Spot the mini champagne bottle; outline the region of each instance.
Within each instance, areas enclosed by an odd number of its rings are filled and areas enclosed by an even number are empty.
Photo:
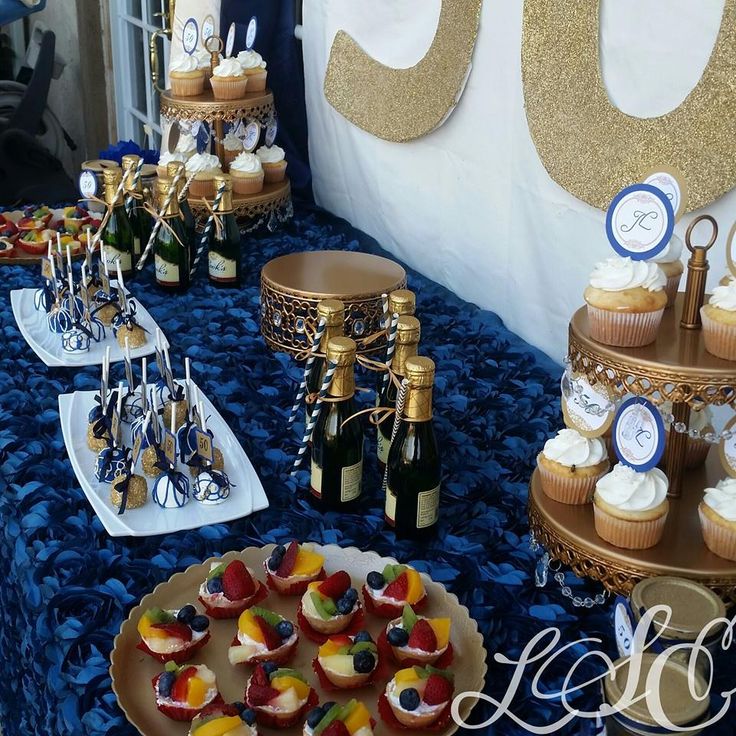
[[[343,302],[336,299],[324,299],[317,304],[318,319],[325,319],[325,329],[320,342],[319,352],[325,356],[329,341],[333,338],[343,336],[344,332],[345,311]],[[325,368],[325,359],[318,356],[315,361],[307,383],[307,389],[310,394],[317,393],[320,388]]]
[[[352,508],[362,494],[363,430],[360,422],[357,418],[343,424],[356,410],[353,396],[355,391],[354,368],[357,345],[351,338],[335,337],[330,340],[327,346],[327,359],[337,364],[328,393],[312,435],[311,472],[310,490],[316,505],[327,510],[346,511]]]
[[[124,196],[132,198],[132,207],[126,209],[133,231],[134,238],[133,251],[133,266],[135,267],[149,239],[153,226],[152,216],[143,208],[143,189],[140,177],[136,184],[135,179],[135,174],[140,157],[133,154],[129,154],[122,157],[122,163],[124,182]]]
[[[388,302],[389,315],[397,314],[400,316],[414,316],[416,311],[416,296],[413,291],[406,289],[400,289],[389,293]]]
[[[403,415],[396,435],[390,447],[387,465],[387,486],[385,506],[385,522],[395,530],[398,537],[422,540],[427,539],[435,533],[439,515],[441,468],[440,456],[432,421],[432,394],[435,370],[434,362],[426,357],[414,356],[406,360],[405,369],[408,386]]]
[[[190,287],[190,244],[186,229],[180,212],[178,198],[175,196],[171,197],[167,208],[162,212],[164,205],[168,200],[172,182],[170,178],[159,178],[156,185],[159,203],[159,210],[168,227],[162,225],[159,229],[153,245],[154,251],[156,280],[158,285],[165,290],[175,292],[184,292]]]
[[[220,228],[213,226],[209,244],[208,267],[209,280],[214,286],[236,288],[241,285],[241,244],[240,231],[234,213],[232,197],[232,180],[229,174],[222,174],[215,177],[215,187],[217,192],[224,185],[224,193],[220,202],[216,209],[221,224]]]
[[[179,202],[180,212],[184,222],[188,235],[192,247],[190,251],[190,260],[193,260],[196,254],[198,238],[196,230],[196,221],[191,207],[187,198],[183,196],[183,191],[186,184],[186,176],[184,175],[179,180],[177,187],[177,194]],[[173,180],[179,172],[185,173],[185,165],[181,162],[175,161],[167,164],[167,176]]]
[[[122,181],[123,171],[118,167],[103,169],[103,177],[105,192],[105,201],[112,211],[101,236],[101,256],[107,264],[109,272],[115,275],[118,261],[125,280],[132,278],[133,272],[134,231],[125,209],[124,202],[124,195],[120,187]]]
[[[420,325],[419,320],[412,316],[405,315],[400,317],[397,324],[397,329],[395,350],[392,362],[392,370],[400,381],[405,375],[405,367],[407,359],[417,355],[420,333]],[[393,417],[389,416],[377,426],[377,454],[380,470],[384,469],[387,461],[393,425]],[[384,374],[380,373],[380,380],[377,407],[395,408],[397,394],[397,388],[392,380],[383,381]]]

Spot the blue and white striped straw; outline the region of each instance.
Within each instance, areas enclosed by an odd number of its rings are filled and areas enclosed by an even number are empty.
[[[197,252],[190,271],[190,280],[194,277],[202,254],[209,240],[214,224],[215,214],[210,214],[204,227]],[[212,210],[216,212],[224,195],[225,189],[225,185],[223,182],[219,187],[212,205]]]
[[[326,320],[321,317],[318,323],[313,342],[310,349],[310,353],[305,365],[303,376],[299,386],[287,425],[291,426],[294,422],[298,414],[301,403],[305,396],[308,382],[311,375],[316,358],[316,354],[319,349],[322,337],[326,328]]]
[[[386,362],[387,367],[391,367],[395,346],[398,320],[399,318],[398,314],[394,313],[391,318],[387,343]],[[384,372],[382,387],[385,388],[389,379],[388,371]]]
[[[394,440],[399,428],[404,411],[405,402],[408,388],[408,381],[405,377],[402,381],[398,392],[396,404],[396,413],[395,413],[391,436],[391,444]],[[387,488],[388,468],[388,463],[386,463],[382,485],[382,489],[385,494]]]

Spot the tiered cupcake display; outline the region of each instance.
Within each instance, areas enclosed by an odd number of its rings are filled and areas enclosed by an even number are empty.
[[[205,39],[203,47],[188,47],[184,40],[184,54],[170,68],[171,89],[161,91],[161,115],[175,124],[180,134],[178,140],[170,149],[162,151],[159,170],[163,171],[169,162],[184,162],[190,183],[189,202],[196,214],[205,215],[209,212],[203,198],[211,200],[215,197],[214,178],[218,173],[228,172],[233,176],[234,209],[237,220],[249,220],[248,227],[253,228],[253,220],[260,222],[274,217],[283,222],[292,214],[290,184],[286,175],[287,163],[283,149],[275,144],[277,125],[273,94],[267,87],[267,62],[252,48],[257,26],[254,18],[248,30],[248,48],[234,54],[234,28],[228,36],[223,57],[223,41],[215,36]],[[211,152],[197,145],[197,134],[203,122],[212,127],[215,149]]]
[[[736,351],[731,352],[730,341],[736,337],[736,282],[726,278],[710,297],[705,294],[706,254],[718,235],[715,220],[704,215],[688,227],[686,242],[690,254],[686,294],[675,294],[683,271],[678,267],[679,241],[673,240],[674,212],[681,208],[653,186],[635,185],[618,194],[608,211],[607,232],[616,255],[594,266],[584,295],[586,305],[575,313],[570,324],[569,352],[563,385],[563,413],[567,427],[545,443],[530,485],[529,517],[533,535],[553,559],[570,565],[577,574],[599,580],[611,591],[627,594],[641,578],[674,574],[698,580],[729,599],[736,595],[736,419],[719,434],[714,429],[710,406],[734,406],[736,396]],[[715,232],[706,246],[693,245],[693,229],[700,220],[709,220]],[[720,443],[720,453],[708,451]]]

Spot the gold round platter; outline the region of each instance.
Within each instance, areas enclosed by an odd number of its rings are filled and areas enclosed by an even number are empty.
[[[591,383],[603,382],[621,394],[630,393],[645,397],[685,403],[692,405],[701,402],[718,405],[727,405],[736,403],[736,363],[717,358],[706,351],[701,330],[689,330],[679,327],[684,303],[684,294],[680,293],[673,308],[666,309],[655,343],[639,348],[624,348],[605,345],[591,339],[586,306],[582,307],[574,314],[569,327],[569,356],[573,372],[584,373]]]
[[[231,552],[192,566],[159,585],[133,608],[114,641],[110,670],[113,691],[128,721],[144,736],[186,736],[190,724],[172,721],[156,710],[151,681],[164,667],[136,648],[138,641],[137,624],[145,609],[155,606],[165,609],[178,608],[187,603],[197,603],[197,591],[210,569],[210,563],[220,559],[226,563],[239,558],[263,580],[263,563],[275,545],[268,545],[262,548],[249,547],[240,552]],[[482,636],[466,608],[440,584],[422,574],[429,602],[423,616],[449,616],[452,621],[451,636],[454,652],[455,693],[482,691],[487,670],[486,657]],[[191,661],[196,664],[205,664],[216,673],[219,691],[227,702],[242,701],[246,682],[253,669],[242,665],[234,666],[228,662],[227,651],[237,629],[237,619],[210,621],[211,640]],[[322,692],[311,664],[318,646],[302,635],[294,661],[289,665],[304,674],[320,696],[320,703],[329,700],[343,703],[352,698],[361,699],[377,721],[376,734],[400,733],[385,726],[378,716],[376,702],[389,677],[373,685],[356,690]],[[363,552],[355,548],[341,548],[335,545],[312,545],[313,549],[325,557],[324,567],[328,574],[341,569],[349,573],[356,588],[360,589],[368,573],[397,561],[371,552]],[[272,591],[262,605],[295,621],[299,596],[283,597]],[[366,628],[376,638],[387,621],[366,614]],[[478,699],[467,698],[461,702],[460,715],[466,721]],[[280,731],[259,727],[260,732],[295,736],[302,733],[302,725]],[[451,736],[459,727],[452,722],[439,736]]]
[[[627,550],[618,548],[601,539],[595,531],[592,504],[578,506],[563,504],[549,498],[542,490],[538,472],[534,472],[529,487],[529,519],[531,531],[553,560],[557,560],[570,567],[576,575],[600,581],[610,592],[628,595],[639,580],[656,576],[669,575],[695,580],[714,590],[726,600],[736,601],[736,563],[719,557],[710,552],[703,541],[697,509],[704,488],[715,485],[724,475],[716,451],[712,450],[705,467],[686,472],[684,479],[685,490],[681,498],[670,498],[670,507],[663,538],[655,547],[644,550]]]
[[[286,212],[291,209],[291,189],[289,180],[285,179],[282,183],[266,184],[261,192],[251,195],[233,195],[234,214],[238,220],[252,220],[281,211]],[[209,211],[202,203],[201,199],[190,197],[188,201],[195,215],[199,218],[205,218],[209,215]]]
[[[190,121],[206,121],[211,124],[216,121],[235,122],[243,118],[256,119],[262,125],[268,125],[275,115],[275,111],[273,94],[268,90],[261,92],[246,93],[245,97],[234,100],[220,100],[215,98],[211,89],[206,89],[203,93],[195,97],[175,97],[169,89],[161,93],[160,100],[161,115],[166,118]]]

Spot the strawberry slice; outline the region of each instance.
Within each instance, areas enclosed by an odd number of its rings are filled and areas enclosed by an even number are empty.
[[[168,635],[188,642],[192,640],[192,633],[191,628],[181,623],[176,622],[172,623],[164,623],[154,624],[150,627],[165,631]]]
[[[277,575],[281,577],[288,577],[293,571],[299,549],[299,545],[296,541],[292,541],[288,546],[281,562],[276,572]]]
[[[283,643],[281,638],[273,627],[260,616],[255,616],[254,618],[260,629],[264,637],[264,641],[269,650],[274,650],[279,648]]]
[[[270,679],[264,670],[262,665],[258,665],[254,671],[250,681],[252,685],[266,686],[270,686]]]
[[[409,582],[406,573],[404,572],[385,588],[384,592],[384,596],[394,599],[394,600],[405,601],[408,591]]]
[[[247,704],[251,707],[264,706],[281,695],[279,691],[269,686],[264,686],[251,683],[247,692]]]
[[[422,698],[425,703],[429,705],[437,705],[448,701],[452,698],[453,690],[453,685],[446,678],[436,674],[432,674],[427,680]]]
[[[178,676],[171,690],[171,696],[174,701],[181,702],[187,702],[188,688],[188,683],[191,678],[196,675],[198,671],[196,667],[193,666],[189,666],[182,671]]]
[[[436,635],[430,624],[424,619],[419,619],[414,625],[408,640],[407,646],[413,648],[420,649],[427,652],[433,652],[437,650],[437,642]]]
[[[343,571],[338,571],[320,583],[318,589],[321,594],[336,601],[351,587],[351,579],[347,572]]]
[[[322,736],[350,736],[350,732],[343,721],[335,720],[327,726],[322,733]]]
[[[241,600],[250,597],[255,593],[256,585],[246,566],[239,560],[235,560],[228,565],[223,573],[222,582],[223,593],[228,600],[233,601]]]

